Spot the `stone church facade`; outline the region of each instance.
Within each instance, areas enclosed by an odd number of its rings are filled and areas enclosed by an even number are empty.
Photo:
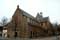
[[[42,16],[42,12],[36,14],[38,15],[35,17],[34,17],[23,10],[19,8],[19,6],[18,4],[16,11],[15,10],[13,17],[12,15],[12,20],[8,23],[7,28],[7,33],[8,37],[16,37],[27,38],[25,37],[30,38],[40,37],[41,35],[41,37],[44,36],[52,35],[51,28],[52,28],[51,25],[49,18],[50,17],[44,17]]]

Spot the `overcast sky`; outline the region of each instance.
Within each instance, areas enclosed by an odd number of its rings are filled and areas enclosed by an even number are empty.
[[[59,24],[60,23],[59,19],[60,21],[60,0],[0,0],[0,19],[4,16],[8,17],[6,18],[11,18],[14,13],[14,12],[16,9],[16,8],[18,4],[20,8],[27,12],[35,17],[38,12],[43,12],[43,15],[44,17],[49,16],[50,18],[51,23],[52,22],[56,22],[56,20]]]

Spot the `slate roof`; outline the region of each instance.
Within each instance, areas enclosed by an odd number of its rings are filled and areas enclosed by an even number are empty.
[[[28,17],[36,20],[33,16],[22,10],[23,11],[23,15],[24,15]],[[43,17],[41,21],[48,21],[49,19],[49,17]]]
[[[39,22],[44,22],[49,21],[49,17],[43,17],[41,21]]]
[[[22,15],[23,15],[30,18],[35,18],[33,16],[29,14],[25,11],[19,8],[19,4],[17,7],[17,10],[19,10],[23,12]]]
[[[35,19],[37,22],[37,19],[25,11],[19,8],[16,8],[22,11],[23,13],[21,14],[32,19]],[[41,21],[48,21],[49,19],[49,17],[43,17]],[[19,6],[18,5],[18,7],[19,7]],[[40,17],[40,16],[39,15],[39,17]]]
[[[43,20],[48,21],[49,19],[49,17],[44,17]]]
[[[24,11],[23,10],[23,15],[27,16],[28,17],[33,19],[34,17],[26,12]]]

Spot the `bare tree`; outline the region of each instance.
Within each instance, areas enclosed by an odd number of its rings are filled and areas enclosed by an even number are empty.
[[[8,20],[7,17],[4,16],[1,21],[1,23],[4,27],[6,25]]]

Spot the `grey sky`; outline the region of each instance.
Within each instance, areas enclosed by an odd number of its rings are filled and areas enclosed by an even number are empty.
[[[0,19],[4,16],[8,17],[6,18],[11,18],[14,13],[15,9],[16,11],[16,6],[19,5],[21,9],[22,9],[30,14],[34,16],[36,16],[37,12],[41,12],[42,10],[44,18],[45,16],[49,16],[50,18],[51,23],[52,22],[56,22],[56,20],[59,24],[60,23],[59,19],[60,21],[60,0],[0,0]]]

